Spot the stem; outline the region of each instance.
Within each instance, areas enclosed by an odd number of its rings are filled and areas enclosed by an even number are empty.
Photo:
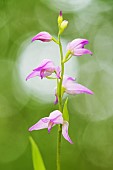
[[[60,39],[60,35],[58,35],[59,44],[60,52],[60,58],[61,72],[61,77],[59,85],[59,96],[58,94],[59,100],[59,109],[62,113],[62,84],[64,72],[64,68],[63,57],[62,45]]]
[[[46,76],[47,79],[56,80],[57,78]]]
[[[53,37],[52,36],[52,40],[56,43],[58,44],[59,42]]]
[[[65,63],[69,60],[71,59],[72,55],[70,56],[66,59],[64,59],[63,63]]]
[[[61,144],[61,139],[62,129],[62,125],[60,125],[62,124],[58,125],[58,132],[57,145],[57,170],[60,170],[60,158]]]
[[[63,110],[62,103],[62,85],[64,72],[64,68],[63,57],[62,45],[60,40],[60,36],[58,33],[58,38],[60,53],[60,58],[61,72],[61,78],[59,83],[57,83],[58,93],[58,97],[59,109],[62,113]],[[62,125],[60,125],[62,124],[58,125],[58,133],[57,148],[57,170],[60,170],[60,157],[61,143],[61,139],[62,129]]]

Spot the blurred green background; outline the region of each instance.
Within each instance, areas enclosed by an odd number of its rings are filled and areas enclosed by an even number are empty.
[[[35,42],[31,44],[31,38],[40,31],[46,31],[55,36],[57,36],[57,18],[60,10],[62,10],[64,18],[69,21],[69,25],[62,37],[64,49],[65,53],[66,43],[76,38],[87,38],[91,43],[86,47],[93,51],[93,56],[86,55],[81,57],[73,57],[66,66],[66,74],[76,77],[78,82],[93,90],[95,94],[93,96],[85,95],[69,96],[69,105],[70,119],[69,134],[74,143],[72,146],[67,141],[62,138],[61,164],[62,170],[113,170],[113,1],[111,0],[53,0],[0,0],[0,170],[33,170],[31,154],[31,147],[28,138],[30,134],[27,129],[43,117],[47,115],[59,106],[53,106],[54,96],[54,92],[55,82],[46,80],[41,80],[37,77],[27,82],[25,80],[26,76],[45,58],[49,58],[53,60],[56,65],[59,63],[59,55],[58,48],[53,42],[47,43]],[[35,131],[31,133],[39,148],[43,158],[47,170],[56,170],[56,152],[57,130],[57,125],[52,130],[50,134],[47,133],[47,130]]]

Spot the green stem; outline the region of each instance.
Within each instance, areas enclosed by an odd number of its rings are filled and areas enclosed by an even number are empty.
[[[57,78],[46,76],[47,79],[56,80]]]
[[[58,93],[59,97],[58,95],[59,99],[59,109],[62,113],[62,84],[64,72],[64,68],[63,57],[62,45],[60,39],[60,35],[58,35],[59,44],[60,52],[60,58],[61,72],[61,77],[59,85],[59,95]]]
[[[66,59],[64,59],[63,63],[65,63],[69,60],[71,59],[72,55],[70,56]]]
[[[52,39],[55,43],[59,44],[59,43],[53,36]]]
[[[58,132],[57,145],[57,170],[60,170],[60,157],[61,143],[61,139],[62,129],[62,125],[60,125],[62,124],[58,125]]]
[[[60,58],[61,72],[61,78],[59,83],[57,83],[58,93],[58,97],[59,109],[62,113],[63,110],[62,103],[62,85],[64,72],[64,68],[63,57],[62,45],[60,40],[60,36],[58,33],[58,38],[60,53]],[[58,133],[57,148],[57,170],[60,170],[60,157],[61,143],[61,138],[62,130],[62,126],[61,123],[58,127]]]

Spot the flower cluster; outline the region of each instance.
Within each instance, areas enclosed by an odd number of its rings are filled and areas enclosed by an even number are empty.
[[[26,80],[38,76],[42,79],[45,78],[50,78],[52,79],[53,77],[51,77],[54,72],[55,77],[54,75],[54,79],[57,79],[57,86],[55,89],[55,94],[56,98],[54,103],[56,104],[63,98],[63,94],[66,93],[72,95],[74,95],[84,93],[89,94],[93,94],[93,92],[84,86],[76,82],[75,78],[65,75],[60,71],[62,70],[59,66],[55,66],[53,62],[49,59],[44,59],[38,67],[34,69],[33,70],[27,77]],[[64,105],[65,108],[60,110],[56,110],[50,113],[49,117],[45,117],[41,119],[35,124],[31,127],[30,126],[29,131],[36,130],[45,129],[43,128],[48,128],[48,132],[50,132],[53,126],[59,124],[63,125],[62,126],[62,134],[64,138],[72,144],[73,143],[68,134],[69,118],[68,112],[67,109],[67,103],[66,101]],[[92,55],[92,52],[84,47],[85,45],[89,43],[90,42],[86,39],[85,39],[77,38],[79,39],[75,39],[67,44],[67,52],[65,56],[61,62],[63,65],[73,56],[81,56],[85,54],[89,54]],[[55,39],[54,37],[47,32],[41,32],[32,38],[32,42],[38,40],[42,41],[43,42],[48,42],[53,41],[57,44],[60,45],[60,41]],[[60,36],[63,33],[66,28],[68,24],[68,21],[64,20],[63,21],[62,12],[60,12],[60,14],[58,18],[58,23],[59,31],[58,35]],[[60,88],[61,86],[61,90]]]

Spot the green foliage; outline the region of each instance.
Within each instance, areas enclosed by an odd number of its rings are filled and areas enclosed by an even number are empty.
[[[33,162],[34,170],[46,170],[46,167],[45,169],[44,163],[39,150],[37,145],[31,136],[29,138],[31,144],[32,150],[32,158]]]
[[[67,99],[65,101],[63,109],[63,116],[64,120],[69,121],[69,115],[67,106],[68,100],[68,96]]]

